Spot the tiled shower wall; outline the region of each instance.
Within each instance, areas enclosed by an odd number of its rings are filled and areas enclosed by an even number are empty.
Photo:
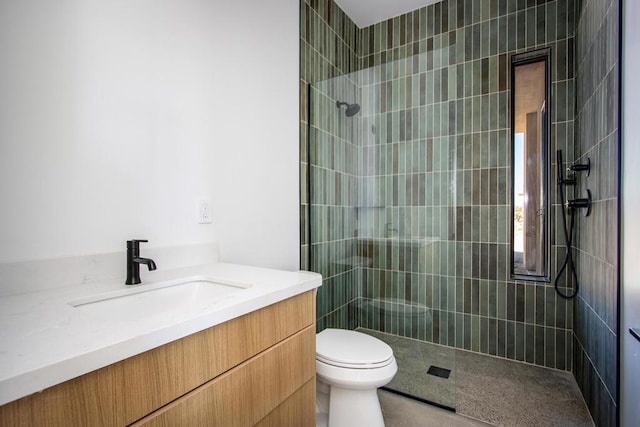
[[[318,329],[332,326],[353,329],[357,326],[356,302],[360,272],[355,250],[356,207],[358,197],[359,147],[353,142],[359,140],[357,122],[344,114],[345,106],[337,107],[338,100],[350,101],[357,98],[358,87],[348,76],[341,76],[312,85],[310,95],[314,105],[310,110],[309,142],[310,184],[310,233],[313,249],[310,258],[311,270],[323,274],[323,286],[318,289],[317,304]]]
[[[336,107],[336,100],[349,101],[355,99],[357,87],[348,75],[357,69],[359,60],[356,51],[357,28],[350,18],[332,1],[300,0],[300,50],[301,135],[300,140],[301,166],[300,170],[301,182],[301,268],[318,272],[323,275],[323,286],[319,288],[317,298],[317,323],[319,330],[329,326],[352,329],[357,326],[357,316],[354,310],[357,297],[358,269],[348,261],[355,255],[353,232],[355,227],[356,169],[358,164],[353,144],[355,128],[353,120],[348,120]],[[315,83],[312,95],[315,102],[313,111],[308,109],[310,83]],[[309,257],[310,232],[315,246],[314,257]],[[313,197],[313,210],[309,206],[309,197]],[[314,166],[309,170],[309,158]],[[314,187],[309,194],[309,187],[312,183]],[[314,177],[308,181],[308,172]]]
[[[363,299],[384,299],[391,302],[382,314],[361,309],[361,326],[475,351],[561,369],[572,369],[572,304],[557,296],[550,283],[513,281],[509,279],[510,149],[510,55],[550,46],[552,87],[551,152],[562,147],[567,161],[573,160],[573,23],[574,1],[479,1],[447,0],[361,30],[358,41],[363,70],[374,66],[373,81],[363,81],[363,98],[373,97],[378,108],[367,117],[365,110],[363,136],[371,123],[375,126],[376,136],[365,140],[364,163],[378,168],[372,178],[379,179],[383,203],[373,215],[377,230],[384,224],[401,238],[399,242],[360,246],[361,252],[373,258],[373,267],[363,268]],[[551,275],[555,276],[557,260],[564,256],[563,242],[554,240]],[[427,245],[401,239],[417,236],[426,237]]]
[[[302,234],[301,266],[323,272],[326,281],[318,298],[318,326],[352,327],[381,320],[377,317],[354,320],[373,287],[378,289],[377,297],[401,298],[417,309],[428,302],[435,318],[407,325],[383,319],[382,329],[456,346],[565,369],[572,368],[597,425],[614,425],[617,398],[616,369],[617,302],[618,100],[618,1],[610,0],[556,1],[457,0],[439,3],[364,29],[358,29],[332,1],[301,1],[301,146]],[[595,199],[593,214],[587,218],[580,217],[575,245],[581,290],[574,307],[555,295],[549,285],[508,281],[506,252],[509,191],[503,179],[509,176],[508,127],[509,54],[550,45],[553,64],[553,101],[552,154],[556,147],[564,149],[565,161],[590,157],[594,168],[590,178],[580,177],[576,198],[589,186]],[[333,165],[319,144],[314,146],[322,169],[320,181],[335,183],[337,176],[355,178],[360,184],[336,204],[321,193],[316,218],[325,218],[316,236],[323,249],[314,267],[309,265],[307,170],[307,83],[315,83],[332,79],[333,88],[320,89],[324,114],[332,114],[332,103],[353,83],[362,87],[363,110],[360,116],[361,157],[350,170],[346,163]],[[328,251],[337,251],[343,259],[374,249],[360,243],[345,229],[351,224],[362,224],[372,220],[378,233],[392,232],[437,237],[429,263],[415,263],[410,244],[384,248],[370,267],[330,267]],[[334,141],[359,146],[335,124],[320,124],[311,141]],[[563,256],[557,203],[554,207],[554,258],[559,261]],[[424,209],[418,231],[404,211]],[[362,200],[372,194],[386,198],[384,208]],[[320,230],[335,223],[337,217],[342,230],[331,236]],[[555,170],[553,166],[550,192],[555,203]],[[574,86],[576,90],[575,148],[573,122]],[[365,105],[375,100],[382,109],[376,113]],[[370,183],[371,178],[384,177],[384,185]],[[449,181],[456,183],[453,192],[442,186]],[[573,39],[574,19],[578,20],[575,45]],[[353,286],[364,278],[368,286]],[[370,70],[341,79],[357,70]],[[375,135],[370,132],[371,126],[379,126]],[[431,223],[423,221],[428,210]]]
[[[335,183],[338,176],[360,177],[361,181],[384,177],[384,204],[363,206],[336,203],[324,198],[320,204],[326,215],[324,226],[330,227],[338,216],[345,223],[373,218],[379,238],[390,232],[398,237],[415,235],[437,239],[421,252],[412,250],[416,242],[375,248],[343,230],[332,236],[321,230],[319,244],[342,251],[333,260],[374,254],[372,266],[345,268],[321,255],[315,267],[327,277],[318,300],[318,326],[354,327],[352,317],[368,298],[382,297],[402,301],[404,313],[409,306],[410,316],[403,323],[370,315],[358,320],[362,325],[458,347],[562,369],[571,369],[573,305],[558,297],[549,283],[509,281],[508,274],[510,145],[509,140],[509,62],[511,54],[551,46],[553,93],[551,140],[553,153],[557,145],[565,150],[565,161],[573,161],[573,66],[575,1],[448,0],[364,29],[358,29],[332,1],[301,1],[301,109],[302,267],[308,266],[307,146],[307,85],[362,70],[347,79],[361,86],[363,110],[358,118],[363,142],[360,169],[340,170],[327,158],[322,168],[324,182]],[[358,145],[328,129],[317,129],[323,139]],[[431,318],[413,321],[413,306],[419,314],[421,306],[429,306]],[[335,95],[323,89],[325,111],[329,112]],[[564,250],[554,237],[553,261],[562,258]],[[372,97],[381,108],[376,111],[366,108]],[[550,194],[555,198],[554,176]],[[361,184],[365,195],[372,188]],[[356,188],[350,196],[361,198]],[[416,211],[418,221],[409,220]],[[361,276],[365,285],[357,288]],[[377,137],[371,137],[372,124]],[[553,216],[557,224],[557,205]]]
[[[588,217],[579,216],[579,231],[576,248],[579,281],[581,289],[575,301],[574,348],[574,374],[597,426],[616,426],[617,384],[618,285],[618,265],[619,131],[619,29],[620,2],[615,0],[582,0],[580,7],[576,35],[576,154],[579,160],[591,159],[592,169],[590,176],[579,176],[580,186],[575,196],[582,197],[587,187],[593,192],[593,213]]]

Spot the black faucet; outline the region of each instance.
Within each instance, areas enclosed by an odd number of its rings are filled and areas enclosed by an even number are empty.
[[[149,271],[156,270],[156,264],[152,259],[140,257],[139,243],[144,242],[148,242],[148,240],[129,240],[127,243],[127,277],[125,285],[141,284],[140,273],[140,264],[144,264],[147,265]]]

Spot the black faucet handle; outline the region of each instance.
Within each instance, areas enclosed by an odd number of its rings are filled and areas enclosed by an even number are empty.
[[[140,252],[139,243],[149,242],[148,240],[136,239],[127,240],[127,278],[125,282],[128,285],[141,283],[139,269],[140,264],[147,265],[149,271],[155,270],[156,268],[155,262],[149,258],[140,258]]]
[[[134,256],[138,256],[140,250],[139,245],[139,243],[145,243],[149,241],[147,240],[137,239],[127,240],[127,249],[131,251]]]

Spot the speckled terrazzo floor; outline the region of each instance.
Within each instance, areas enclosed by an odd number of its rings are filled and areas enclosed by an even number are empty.
[[[365,329],[358,330],[376,337],[390,345],[394,352],[399,369],[397,374],[387,387],[428,401],[454,409],[456,405],[455,386],[456,382],[455,359],[455,349],[374,331]],[[450,377],[446,379],[427,374],[428,369],[432,365],[451,370]]]
[[[400,396],[383,390],[379,390],[378,394],[385,424],[386,427],[491,427],[491,425],[456,413],[411,399]]]
[[[450,348],[359,328],[359,331],[373,335],[388,343],[393,348],[399,367],[399,372],[390,384],[389,388],[413,395],[443,405],[455,408],[457,413],[498,426],[590,426],[594,425],[571,373]],[[453,370],[447,380],[425,374],[431,364]]]

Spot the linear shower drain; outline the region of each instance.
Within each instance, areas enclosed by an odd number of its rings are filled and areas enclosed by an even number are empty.
[[[432,365],[428,370],[427,373],[428,374],[442,378],[448,379],[452,371],[449,369],[443,368]]]

